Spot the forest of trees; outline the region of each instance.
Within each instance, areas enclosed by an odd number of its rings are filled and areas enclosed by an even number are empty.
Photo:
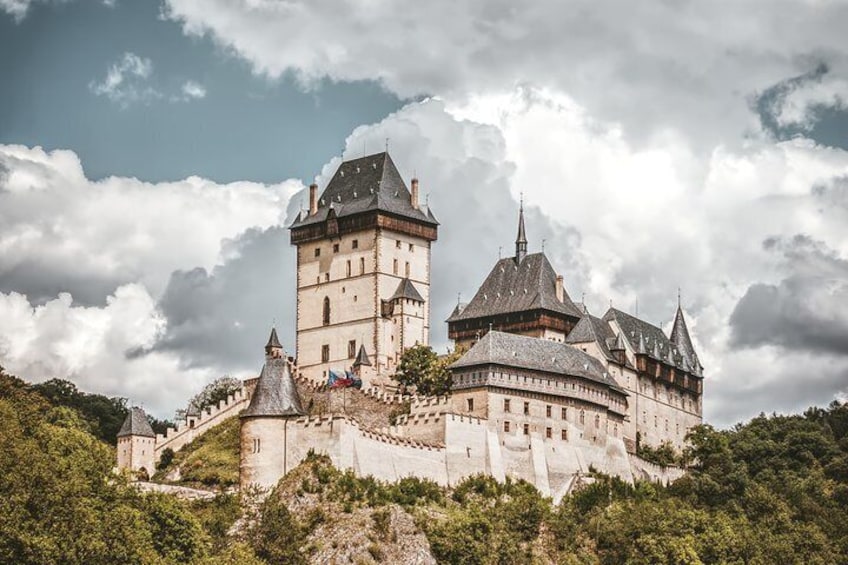
[[[381,508],[394,504],[411,513],[439,562],[478,564],[512,563],[695,564],[848,563],[848,404],[835,403],[794,416],[761,416],[727,431],[702,426],[690,433],[689,473],[668,488],[642,482],[632,485],[603,476],[556,506],[522,481],[500,484],[488,477],[472,477],[450,490],[412,478],[392,486],[333,469],[325,458],[313,457],[308,462],[315,481],[302,483],[345,513],[368,508],[378,525]],[[248,524],[235,534],[231,526],[244,514],[237,495],[223,494],[211,501],[187,502],[165,495],[142,494],[113,472],[115,423],[112,411],[56,402],[56,398],[72,398],[83,393],[30,384],[0,371],[0,563],[76,564],[121,563],[222,563],[245,564],[309,562],[316,545],[305,540],[315,525],[316,515],[298,516],[276,492],[271,494]]]

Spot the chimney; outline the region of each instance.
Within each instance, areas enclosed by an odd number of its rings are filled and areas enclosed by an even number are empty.
[[[562,275],[557,275],[556,280],[556,296],[559,301],[562,302],[564,301],[564,280]]]
[[[419,209],[419,182],[417,178],[413,178],[411,181],[411,204],[414,209]]]
[[[309,215],[315,215],[318,209],[318,205],[317,184],[312,183],[309,188]]]

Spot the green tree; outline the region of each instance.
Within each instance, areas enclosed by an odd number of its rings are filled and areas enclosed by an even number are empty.
[[[220,401],[225,400],[232,394],[241,389],[243,385],[239,379],[225,375],[215,380],[208,384],[197,394],[190,400],[188,406],[191,411],[201,412],[207,408],[217,406]]]
[[[410,348],[403,352],[394,377],[404,388],[413,387],[420,395],[435,396],[449,394],[451,386],[451,374],[448,367],[460,357],[462,353],[458,350],[441,357],[436,354],[430,346],[420,344]]]

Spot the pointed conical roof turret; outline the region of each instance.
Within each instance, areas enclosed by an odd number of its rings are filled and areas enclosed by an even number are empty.
[[[616,336],[613,344],[610,348],[611,351],[624,351],[625,347],[621,332],[620,332]]]
[[[639,334],[638,350],[637,353],[642,354],[647,354],[647,349],[645,343],[644,335],[641,331]]]
[[[670,340],[677,348],[682,355],[690,360],[696,355],[692,343],[681,307],[679,303],[675,317],[672,330],[670,336]]]
[[[363,344],[361,344],[357,355],[353,365],[354,367],[363,366],[370,366],[372,365]]]
[[[279,340],[277,335],[276,328],[272,327],[268,342],[265,347],[266,357],[282,357],[283,348]]]
[[[139,407],[132,407],[129,412],[116,437],[134,436],[157,437],[151,426],[143,409]]]
[[[521,263],[527,254],[527,240],[525,230],[525,226],[523,210],[523,199],[520,206],[518,230],[516,242],[516,252],[515,259],[516,263]]]
[[[243,411],[240,417],[271,416],[300,416],[306,414],[301,405],[300,398],[289,368],[287,360],[280,358],[273,358],[267,360],[262,370],[248,408]]]

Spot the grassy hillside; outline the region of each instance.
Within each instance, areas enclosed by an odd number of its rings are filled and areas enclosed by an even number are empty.
[[[164,454],[161,463],[166,463],[156,473],[153,480],[183,484],[205,488],[215,488],[224,489],[238,484],[239,478],[239,418],[235,416],[221,423],[173,454],[173,458],[168,461],[170,456]]]

